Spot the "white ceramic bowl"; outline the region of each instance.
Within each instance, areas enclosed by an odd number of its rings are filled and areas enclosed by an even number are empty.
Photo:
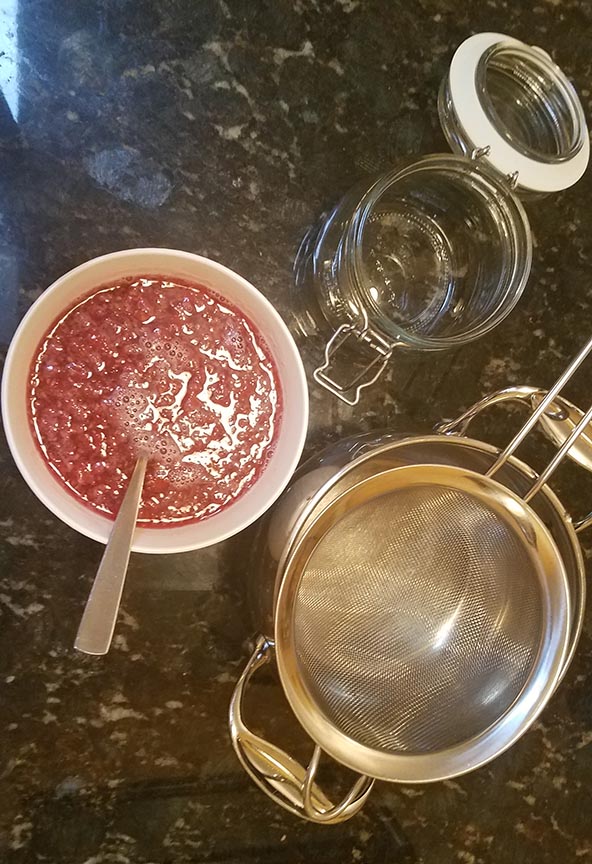
[[[283,414],[274,452],[264,472],[254,485],[235,502],[207,520],[188,525],[162,528],[138,527],[133,546],[134,551],[150,553],[172,553],[206,547],[234,535],[253,522],[276,500],[288,482],[300,458],[306,435],[308,419],[308,397],[305,373],[298,350],[284,322],[269,301],[247,281],[227,268],[206,258],[182,251],[155,248],[120,251],[93,259],[68,272],[49,287],[27,312],[13,338],[7,355],[2,384],[2,415],[9,446],[19,470],[34,493],[56,516],[81,533],[105,544],[112,525],[111,521],[78,501],[65,490],[43,460],[30,430],[27,412],[27,396],[30,366],[40,341],[49,327],[76,299],[102,284],[125,276],[147,274],[186,278],[202,284],[231,301],[251,319],[265,338],[276,363],[283,393]]]

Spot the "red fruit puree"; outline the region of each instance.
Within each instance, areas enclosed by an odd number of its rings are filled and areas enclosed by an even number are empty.
[[[149,453],[139,521],[156,526],[197,521],[217,513],[241,496],[261,475],[273,449],[281,417],[282,403],[277,368],[261,335],[242,312],[201,285],[155,277],[136,277],[97,288],[55,322],[40,344],[31,369],[29,403],[31,425],[42,454],[63,485],[81,501],[111,516],[116,514],[139,453]]]

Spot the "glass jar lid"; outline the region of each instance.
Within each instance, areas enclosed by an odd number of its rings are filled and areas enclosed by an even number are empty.
[[[573,85],[545,51],[499,33],[479,33],[464,41],[454,53],[439,110],[443,129],[453,149],[468,154],[478,153],[496,172],[510,179],[513,188],[539,193],[555,192],[567,188],[579,180],[588,165],[590,145],[587,126],[582,106]]]

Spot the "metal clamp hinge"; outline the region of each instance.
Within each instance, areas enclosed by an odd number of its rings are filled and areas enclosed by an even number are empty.
[[[486,145],[481,147],[476,147],[471,151],[470,158],[471,160],[475,161],[481,158],[490,154],[491,149],[490,145]]]
[[[358,404],[361,390],[373,384],[381,374],[389,361],[396,343],[388,341],[369,329],[369,323],[366,311],[362,310],[360,314],[362,327],[355,323],[350,323],[341,325],[326,344],[323,364],[313,371],[314,380],[347,404],[354,406]],[[331,366],[333,357],[345,343],[352,338],[357,341],[361,341],[371,348],[376,355],[369,363],[350,380],[344,384],[335,381],[328,372]],[[373,373],[368,379],[364,380],[369,373]]]

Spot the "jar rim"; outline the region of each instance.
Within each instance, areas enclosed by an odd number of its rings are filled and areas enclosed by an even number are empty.
[[[491,45],[482,55],[478,62],[475,73],[478,98],[491,123],[516,151],[533,160],[550,164],[567,161],[574,158],[583,148],[587,131],[582,107],[575,88],[562,71],[543,50],[509,40],[505,40]],[[526,85],[538,96],[541,106],[550,100],[550,95],[543,90],[553,87],[562,102],[562,106],[567,112],[572,125],[571,144],[567,149],[557,153],[549,153],[529,145],[511,132],[497,110],[488,87],[487,76],[494,62],[505,55],[517,63],[526,64],[531,76]],[[544,82],[536,79],[542,76],[546,78]],[[553,112],[550,105],[549,113]]]

